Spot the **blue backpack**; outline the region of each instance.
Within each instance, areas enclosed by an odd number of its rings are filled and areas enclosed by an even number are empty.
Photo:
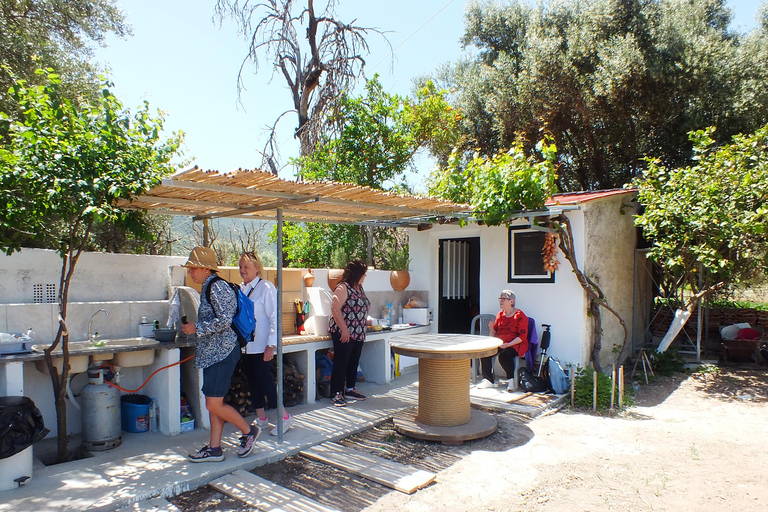
[[[228,284],[235,294],[237,301],[237,309],[232,321],[231,327],[237,336],[239,344],[241,348],[245,347],[247,343],[254,340],[254,334],[256,322],[254,314],[254,304],[250,298],[244,294],[238,285],[230,282],[216,275],[210,283],[206,291],[206,299],[211,306],[215,316],[218,316],[210,300],[211,287],[216,280],[221,280]]]
[[[553,358],[549,358],[548,361],[549,377],[551,386],[555,393],[556,394],[563,394],[567,392],[570,385],[569,380],[559,361]]]

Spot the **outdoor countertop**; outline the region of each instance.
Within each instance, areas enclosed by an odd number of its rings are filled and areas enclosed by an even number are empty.
[[[178,348],[194,347],[196,342],[195,336],[187,336],[180,334],[174,342],[157,342],[156,344],[128,346],[109,346],[75,350],[70,350],[70,355],[95,355],[107,353],[130,352],[145,350],[166,350]],[[329,335],[287,335],[282,338],[283,345],[295,345],[306,343],[326,341],[331,339]],[[0,365],[13,362],[35,361],[44,359],[44,353],[34,351],[28,353],[0,355]],[[367,339],[377,339],[385,335],[406,333],[410,330],[426,327],[418,325],[398,328],[386,331],[367,332]]]
[[[292,334],[281,337],[283,345],[292,345],[315,342],[326,341],[331,339],[330,335],[296,335]],[[373,339],[379,339],[383,336],[390,336],[396,334],[407,334],[409,330],[419,329],[429,326],[421,325],[406,326],[408,327],[393,326],[390,330],[374,331],[367,332],[366,336],[366,340]]]
[[[164,350],[194,346],[195,344],[195,337],[190,337],[186,338],[178,336],[175,342],[158,342],[154,344],[126,346],[127,345],[115,346],[94,347],[85,349],[71,350],[69,356],[88,355],[96,355],[108,353],[128,352],[163,349]],[[43,352],[32,351],[28,353],[0,355],[0,364],[22,361],[21,362],[42,360],[46,357]],[[139,339],[138,338],[124,338],[127,339]],[[61,357],[58,354],[53,357]]]

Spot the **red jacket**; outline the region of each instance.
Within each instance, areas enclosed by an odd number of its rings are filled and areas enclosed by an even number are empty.
[[[507,317],[503,310],[498,313],[494,322],[493,327],[496,332],[496,337],[501,339],[504,343],[508,343],[518,337],[522,338],[522,342],[511,347],[515,349],[520,357],[524,357],[528,350],[529,344],[527,328],[528,328],[528,318],[519,308],[511,317]]]

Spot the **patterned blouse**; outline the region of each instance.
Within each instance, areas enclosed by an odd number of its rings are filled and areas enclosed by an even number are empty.
[[[216,274],[211,274],[202,285],[200,305],[198,312],[198,320],[196,324],[196,334],[197,338],[195,360],[195,367],[201,369],[206,368],[226,358],[238,345],[237,337],[231,327],[231,323],[237,309],[237,299],[229,285],[224,280],[218,280],[212,285],[210,297],[218,316],[215,315],[210,303],[206,302],[206,291]]]
[[[350,334],[350,341],[365,341],[367,325],[367,315],[370,308],[370,302],[360,284],[359,291],[346,283],[342,283],[338,286],[344,285],[347,289],[348,295],[346,302],[341,306],[341,312]],[[329,332],[340,333],[341,331],[332,315],[329,321]]]

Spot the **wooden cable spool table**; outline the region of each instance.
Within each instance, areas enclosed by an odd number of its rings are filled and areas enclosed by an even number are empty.
[[[419,384],[418,408],[398,414],[394,419],[395,427],[398,432],[420,439],[442,442],[446,444],[458,444],[490,435],[498,428],[495,418],[489,414],[470,408],[470,380],[472,359],[495,355],[502,341],[495,337],[464,334],[414,334],[393,337],[389,342],[394,353],[418,358]]]

